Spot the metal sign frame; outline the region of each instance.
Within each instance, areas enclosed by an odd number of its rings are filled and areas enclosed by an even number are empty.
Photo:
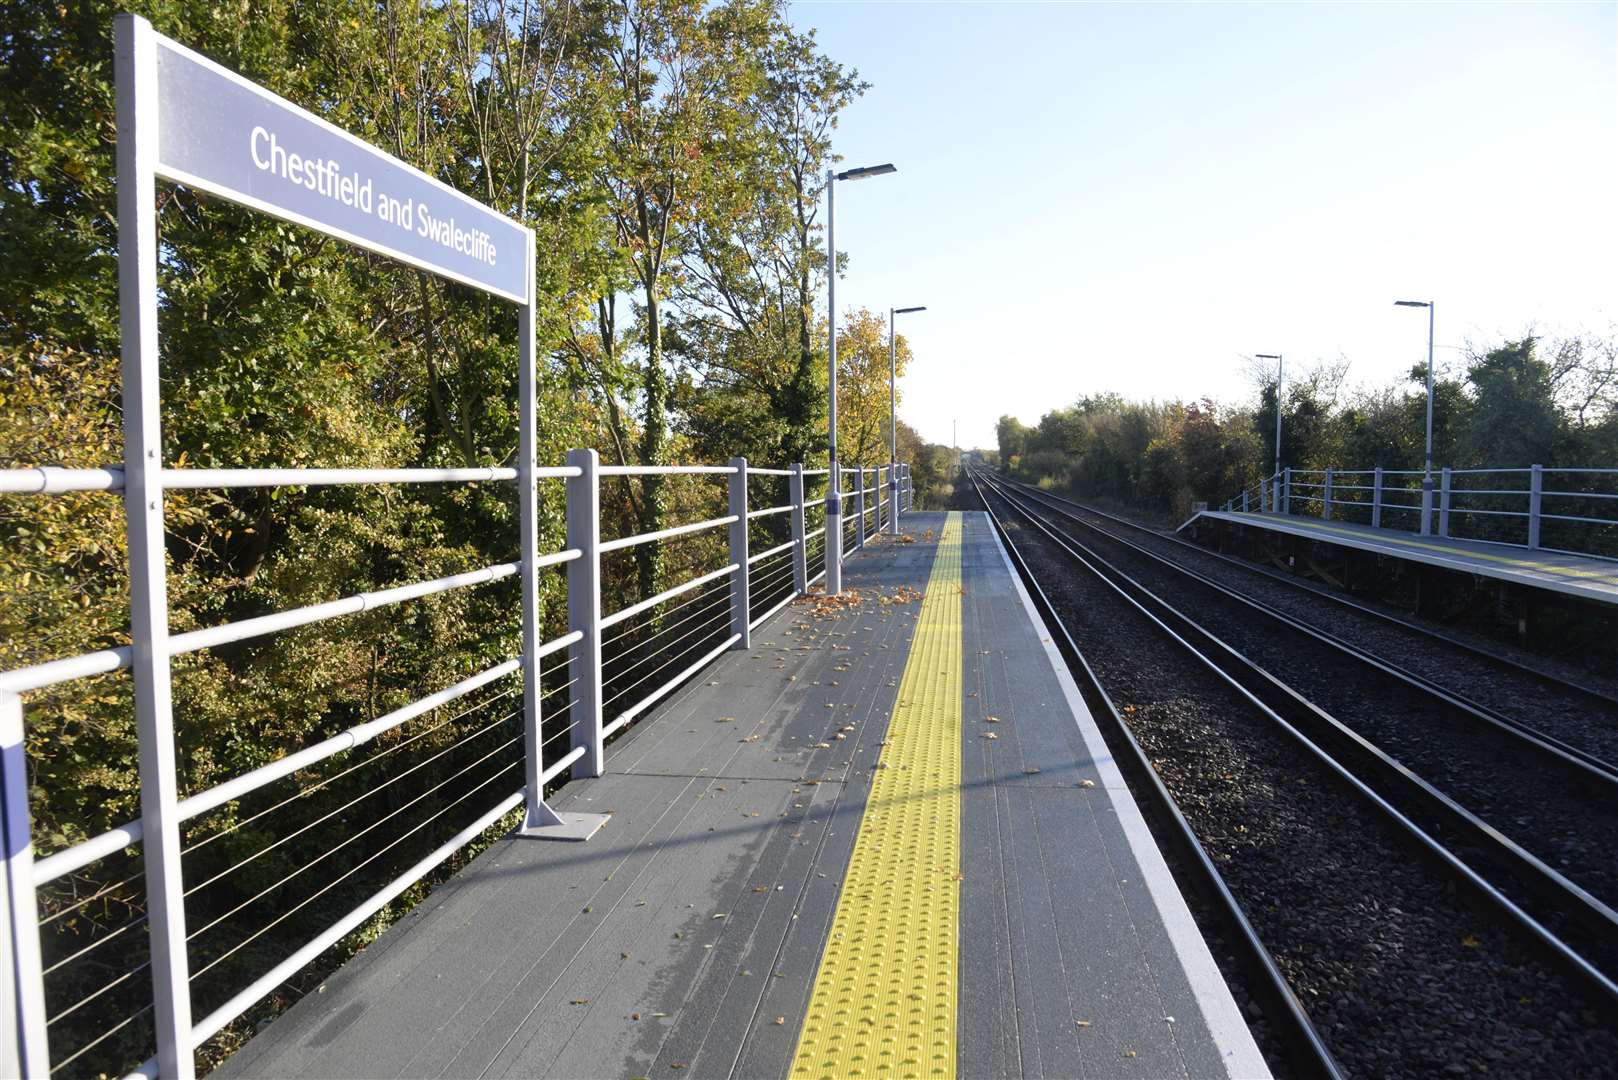
[[[545,805],[539,778],[540,723],[537,480],[535,465],[537,436],[535,350],[535,240],[533,230],[500,214],[154,31],[147,19],[123,13],[114,19],[116,100],[119,290],[125,421],[124,472],[135,693],[145,869],[149,905],[157,1075],[184,1079],[194,1076],[195,1029],[190,1004],[169,653],[160,414],[156,180],[176,181],[479,290],[519,305],[519,445],[517,469],[521,552],[524,732],[526,753],[525,833],[540,836],[583,831],[573,815],[558,815]],[[384,175],[428,188],[481,221],[496,219],[514,228],[522,244],[523,289],[514,291],[260,196],[162,162],[159,49],[225,79],[282,110],[289,120],[335,134]],[[49,1063],[42,1024],[29,1024],[23,1064],[24,1075],[46,1075]]]

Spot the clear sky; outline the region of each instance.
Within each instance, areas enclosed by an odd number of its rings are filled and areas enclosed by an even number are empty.
[[[1247,354],[1284,352],[1289,365],[1346,356],[1350,382],[1385,384],[1426,356],[1425,312],[1393,308],[1394,299],[1436,299],[1440,367],[1459,358],[1455,346],[1538,329],[1614,332],[1618,316],[1618,4],[1330,4],[838,3],[797,0],[794,22],[817,29],[823,48],[874,85],[843,118],[836,143],[846,166],[896,162],[899,174],[839,186],[837,240],[851,264],[838,292],[840,307],[930,306],[899,321],[917,352],[900,411],[930,441],[948,442],[957,416],[962,444],[992,446],[995,418],[1007,412],[1027,422],[1086,393],[1113,390],[1131,397],[1238,400],[1252,392]]]

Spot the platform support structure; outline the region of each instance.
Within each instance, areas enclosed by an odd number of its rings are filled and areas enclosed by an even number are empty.
[[[789,498],[792,508],[789,516],[791,528],[794,589],[798,595],[806,594],[808,581],[804,475],[802,462],[792,464],[789,480]]]
[[[734,456],[727,464],[736,471],[729,476],[729,500],[728,515],[737,518],[729,526],[729,552],[731,562],[738,567],[731,576],[731,630],[739,638],[731,648],[738,650],[750,649],[750,586],[747,458]]]
[[[582,554],[567,564],[569,626],[581,632],[581,639],[570,646],[571,690],[572,748],[583,748],[583,754],[571,765],[574,778],[599,777],[605,769],[602,729],[599,522],[599,458],[595,450],[569,450],[566,464],[579,468],[582,475],[566,478],[567,544]],[[528,581],[537,560],[537,491],[527,490],[533,483],[531,472],[526,480],[521,475],[523,513],[535,515],[523,524],[524,612],[525,814],[516,834],[530,839],[585,842],[607,822],[609,814],[555,811],[545,801],[540,699],[543,695],[537,652],[540,634],[537,598],[537,577]],[[522,382],[532,386],[532,351],[526,348]],[[535,403],[525,390],[524,433],[532,427],[527,409]],[[527,341],[531,344],[533,319],[525,313],[522,324]],[[531,455],[525,468],[534,468]]]
[[[1447,466],[1442,468],[1439,507],[1439,520],[1438,533],[1440,537],[1448,538],[1450,534],[1450,518],[1452,491],[1452,468]]]
[[[888,472],[888,488],[889,514],[887,524],[888,534],[894,536],[898,535],[901,498],[898,461],[890,461]]]
[[[584,748],[584,754],[573,766],[574,777],[598,777],[603,774],[604,758],[600,584],[600,530],[599,455],[595,449],[575,449],[568,452],[565,463],[581,470],[581,475],[566,478],[566,541],[568,548],[580,550],[581,556],[567,564],[568,626],[583,636],[570,647],[572,690],[572,746]]]
[[[1373,528],[1381,527],[1383,482],[1384,480],[1383,469],[1380,465],[1374,469],[1371,515],[1371,524]]]
[[[22,698],[13,694],[0,694],[0,799],[0,834],[4,839],[4,867],[0,882],[0,932],[0,968],[4,968],[0,1006],[5,1008],[8,1039],[0,1040],[0,1075],[45,1078],[50,1072],[47,1038],[47,1012],[40,944],[38,909],[34,880]]]
[[[117,142],[118,259],[123,398],[125,498],[135,719],[138,732],[142,850],[144,860],[157,1072],[167,1080],[188,1080],[196,1075],[179,827],[177,762],[172,711],[161,450],[158,305],[159,301],[155,179],[159,159],[157,46],[151,24],[136,16],[118,15],[114,21]]]
[[[1527,546],[1531,549],[1538,549],[1541,545],[1542,501],[1543,493],[1543,466],[1539,464],[1531,465],[1530,482]]]
[[[854,518],[856,525],[854,541],[853,545],[855,549],[863,548],[864,542],[866,515],[866,500],[865,496],[866,480],[866,471],[863,465],[856,469],[856,481]]]

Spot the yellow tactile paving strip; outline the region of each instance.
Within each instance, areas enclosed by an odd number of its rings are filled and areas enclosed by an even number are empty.
[[[963,673],[961,514],[950,512],[941,535],[886,740],[819,967],[791,1069],[793,1078],[955,1077],[956,1069],[962,693]]]

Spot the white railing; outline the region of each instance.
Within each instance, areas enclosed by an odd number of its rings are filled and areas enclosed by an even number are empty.
[[[561,466],[518,469],[162,469],[161,489],[489,482],[533,485],[519,508],[518,560],[178,634],[169,633],[166,621],[133,619],[131,644],[0,673],[0,764],[6,844],[5,913],[17,1045],[29,1048],[28,1073],[128,1070],[155,1076],[165,1034],[160,1015],[191,1017],[195,980],[254,944],[255,952],[233,962],[242,979],[208,995],[212,1009],[174,1036],[173,1054],[201,1045],[507,815],[523,809],[520,832],[540,838],[584,839],[597,823],[551,810],[545,794],[561,777],[601,776],[606,742],[726,650],[748,648],[752,630],[820,578],[809,574],[824,546],[824,498],[806,499],[806,480],[826,470],[752,468],[740,457],[723,466],[602,466],[595,450],[573,450]],[[399,707],[182,798],[177,783],[142,787],[139,817],[36,858],[29,820],[25,695],[141,664],[155,665],[157,678],[136,681],[135,709],[163,714],[164,746],[139,745],[142,760],[176,757],[167,689],[171,658],[513,577],[524,578],[524,650]],[[259,819],[362,769],[389,765],[347,803],[316,821],[335,827],[333,844],[267,888],[199,925],[188,925],[187,898],[224,881],[315,824],[278,837]],[[601,537],[601,478],[650,475],[724,478],[728,514],[637,535]],[[723,563],[645,598],[603,613],[602,557],[652,543],[700,536],[724,529]],[[440,807],[405,836],[439,821],[443,839],[415,861],[395,867],[356,904],[321,927],[284,922],[396,847],[366,834],[404,810]],[[888,467],[858,470],[844,547],[854,550],[910,504],[909,470],[901,465],[885,484]],[[215,830],[187,825],[222,809],[239,818],[251,797],[283,781],[299,789],[248,817],[263,844],[214,874],[186,863],[183,856],[241,828],[242,820]],[[0,493],[21,497],[124,489],[125,468],[0,470]],[[146,881],[148,902],[119,927],[90,927],[84,911],[107,897],[117,874],[88,872],[111,858],[147,864],[118,884]],[[537,486],[543,480],[564,486],[566,541],[557,551],[538,551]],[[540,641],[538,571],[554,567],[565,573],[567,616],[562,633]],[[268,923],[228,949],[198,949],[196,938],[268,898]],[[395,784],[424,767],[450,768],[463,749],[476,759],[409,801]],[[321,864],[358,864],[302,901],[282,887]],[[50,982],[77,963],[106,971],[105,984],[53,993]],[[128,528],[163,530],[163,497],[128,506]],[[380,793],[405,805],[360,828],[353,807]],[[777,484],[784,477],[786,502],[752,506],[748,482]],[[432,755],[408,766],[391,754],[412,743]],[[156,843],[170,851],[157,882],[146,852]],[[278,945],[285,949],[244,973],[240,964]],[[149,902],[155,890],[168,891],[168,904]],[[455,736],[444,748],[429,736]],[[127,1050],[144,1042],[148,1056]],[[464,791],[440,791],[455,780]]]
[[[1227,501],[1223,510],[1296,514],[1444,537],[1611,558],[1618,557],[1618,469],[1531,466],[1513,468],[1457,469],[1447,467],[1435,470],[1430,483],[1422,470],[1362,469],[1286,469]]]

